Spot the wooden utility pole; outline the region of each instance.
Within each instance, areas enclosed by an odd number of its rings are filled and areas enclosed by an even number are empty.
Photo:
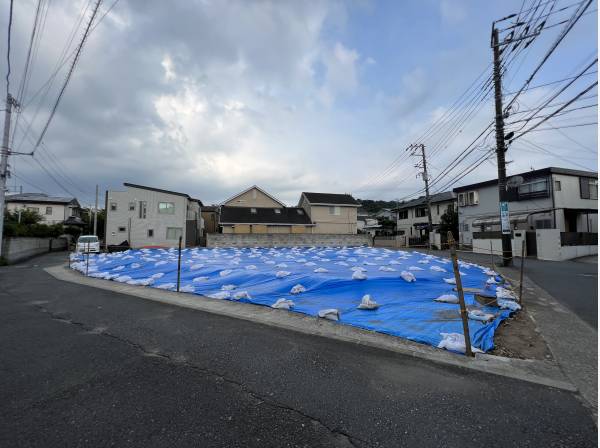
[[[448,231],[448,242],[451,252],[451,256],[455,278],[461,317],[465,342],[465,351],[466,355],[472,357],[473,355],[471,347],[470,334],[468,324],[468,315],[464,299],[464,295],[457,257],[456,253],[455,242],[451,231]]]
[[[179,292],[180,290],[180,282],[181,264],[181,260],[182,240],[182,236],[179,236],[178,245],[178,257],[177,278],[177,282],[176,291]]]
[[[492,32],[492,45],[494,62],[493,69],[493,73],[495,97],[495,118],[496,148],[498,172],[499,206],[500,220],[502,235],[502,266],[512,266],[512,250],[510,221],[508,215],[508,202],[506,186],[506,168],[505,155],[506,149],[504,131],[504,116],[502,100],[501,67],[501,56],[498,29],[494,26]]]

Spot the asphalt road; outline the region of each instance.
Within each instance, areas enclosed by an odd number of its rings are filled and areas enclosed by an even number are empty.
[[[60,254],[33,260],[23,267],[0,268],[0,446],[144,446],[260,447],[303,446],[412,446],[416,447],[523,446],[596,446],[597,429],[589,412],[572,393],[507,378],[445,366],[382,351],[163,304],[55,280],[40,268],[65,256]]]

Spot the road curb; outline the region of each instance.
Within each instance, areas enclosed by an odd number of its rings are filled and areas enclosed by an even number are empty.
[[[308,316],[256,305],[214,299],[187,293],[179,293],[140,286],[136,286],[83,276],[61,264],[44,269],[47,273],[59,280],[102,289],[167,304],[249,321],[306,334],[314,335],[362,345],[434,362],[507,377],[573,392],[578,390],[565,376],[559,366],[549,361],[516,359],[484,354],[478,354],[474,359],[441,350],[404,339]]]

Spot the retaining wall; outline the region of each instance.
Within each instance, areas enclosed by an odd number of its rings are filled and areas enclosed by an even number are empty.
[[[65,250],[67,249],[67,240],[64,238],[40,238],[18,237],[9,237],[2,240],[2,257],[10,264],[15,263],[47,252]]]
[[[312,246],[349,246],[372,245],[369,236],[365,234],[346,235],[326,234],[207,234],[207,247],[275,247]]]

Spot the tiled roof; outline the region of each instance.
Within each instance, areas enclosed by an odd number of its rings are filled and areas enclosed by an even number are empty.
[[[220,218],[219,220],[221,224],[275,224],[282,225],[301,224],[308,225],[313,224],[303,208],[297,207],[269,208],[255,207],[220,206]],[[255,213],[251,212],[255,209]]]
[[[347,194],[324,193],[304,192],[302,193],[311,204],[321,204],[344,205],[354,205],[358,206],[359,204],[351,195]]]

